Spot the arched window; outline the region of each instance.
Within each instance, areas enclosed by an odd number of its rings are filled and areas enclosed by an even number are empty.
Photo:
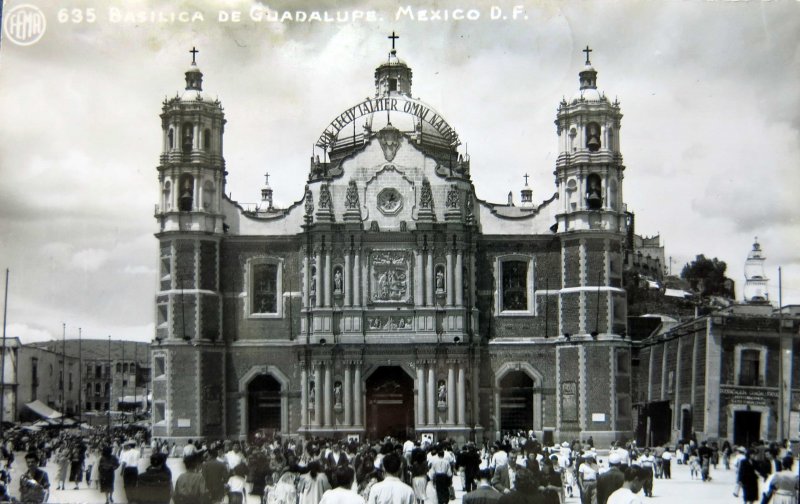
[[[190,211],[193,209],[194,187],[194,180],[192,176],[188,174],[183,174],[179,180],[179,211]]]
[[[122,371],[122,363],[117,363],[116,367],[116,371],[117,373],[121,373]]]
[[[186,153],[192,152],[193,144],[193,136],[194,132],[192,123],[187,122],[183,124],[182,131],[183,129],[182,138],[182,151]]]
[[[586,146],[589,150],[593,152],[599,150],[601,146],[601,129],[598,123],[593,122],[586,124]]]
[[[211,143],[211,133],[210,129],[206,128],[204,131],[203,136],[203,146],[204,150],[208,151],[210,149]]]
[[[596,210],[601,209],[603,202],[601,184],[601,180],[598,174],[590,174],[586,180],[587,185],[586,190],[586,201],[588,209]]]
[[[171,150],[174,148],[174,132],[173,128],[170,128],[168,132],[168,149]]]

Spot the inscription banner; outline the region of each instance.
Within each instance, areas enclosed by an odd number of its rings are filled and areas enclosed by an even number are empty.
[[[396,96],[398,97],[372,99],[368,98],[364,101],[347,109],[333,120],[319,137],[316,145],[323,148],[327,148],[333,144],[340,131],[357,119],[365,115],[385,111],[402,113],[414,116],[428,123],[454,146],[461,144],[458,135],[455,131],[443,118],[422,102],[406,97]]]
[[[749,387],[745,388],[741,387],[720,385],[720,395],[728,398],[729,402],[739,403],[753,405],[768,406],[778,400],[778,390],[769,388],[753,388]]]

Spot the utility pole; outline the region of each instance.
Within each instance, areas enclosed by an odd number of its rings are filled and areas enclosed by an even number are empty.
[[[108,337],[108,368],[109,372],[108,377],[108,391],[107,396],[108,400],[107,419],[107,429],[110,434],[111,428],[111,389],[111,385],[113,382],[111,368],[111,334]]]
[[[82,419],[82,409],[83,399],[82,378],[83,369],[82,364],[82,338],[81,329],[79,326],[78,343],[78,354],[79,358],[78,375],[78,399],[77,412],[78,426],[80,426]]]
[[[0,436],[4,435],[3,422],[5,415],[4,405],[5,391],[5,362],[7,354],[6,339],[6,326],[7,306],[8,294],[9,274],[9,270],[7,267],[6,272],[5,286],[4,305],[3,327],[2,338],[2,352],[0,352],[2,359],[0,362]]]
[[[61,377],[61,424],[63,429],[64,416],[66,415],[66,396],[65,392],[66,370],[66,324],[62,322],[62,354]]]

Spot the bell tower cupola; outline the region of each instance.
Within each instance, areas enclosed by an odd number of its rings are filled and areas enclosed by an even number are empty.
[[[225,167],[223,152],[224,113],[220,101],[203,92],[203,75],[196,61],[197,49],[193,48],[191,65],[185,73],[185,89],[171,98],[165,99],[162,105],[162,151],[158,168],[161,193],[155,216],[160,220],[161,231],[198,231],[214,233],[222,233],[224,218],[220,210],[225,188]]]
[[[743,289],[743,296],[745,303],[752,304],[769,304],[768,282],[769,280],[765,274],[764,265],[766,258],[756,236],[753,244],[752,249],[748,254],[744,267],[745,273],[745,283]]]
[[[622,232],[625,225],[624,210],[622,202],[622,182],[624,168],[619,146],[619,134],[622,115],[618,101],[611,102],[597,87],[597,72],[590,60],[591,49],[587,46],[583,51],[586,55],[583,69],[579,73],[579,90],[569,99],[564,98],[559,105],[555,123],[559,139],[559,153],[555,172],[561,208],[558,217],[560,230],[567,231],[593,229]]]
[[[412,71],[404,61],[397,57],[397,51],[395,45],[396,41],[400,37],[393,32],[388,38],[392,41],[392,48],[389,54],[387,61],[381,64],[375,71],[376,97],[386,97],[394,95],[402,95],[410,97],[411,95]]]

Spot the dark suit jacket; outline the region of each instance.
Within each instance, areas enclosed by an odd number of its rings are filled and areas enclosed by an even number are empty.
[[[475,490],[467,493],[463,496],[462,501],[463,504],[496,504],[502,495],[500,492],[489,486],[482,486]]]
[[[205,480],[206,487],[213,501],[221,500],[225,494],[225,485],[229,476],[228,468],[226,463],[216,459],[212,459],[205,462],[202,469],[202,474]]]
[[[597,476],[597,504],[606,504],[609,497],[613,492],[622,487],[624,480],[624,474],[618,467],[612,467],[610,470]]]
[[[503,493],[506,489],[511,490],[512,488],[510,481],[509,469],[508,465],[504,465],[506,466],[497,467],[495,471],[491,481],[491,485],[499,492]]]

